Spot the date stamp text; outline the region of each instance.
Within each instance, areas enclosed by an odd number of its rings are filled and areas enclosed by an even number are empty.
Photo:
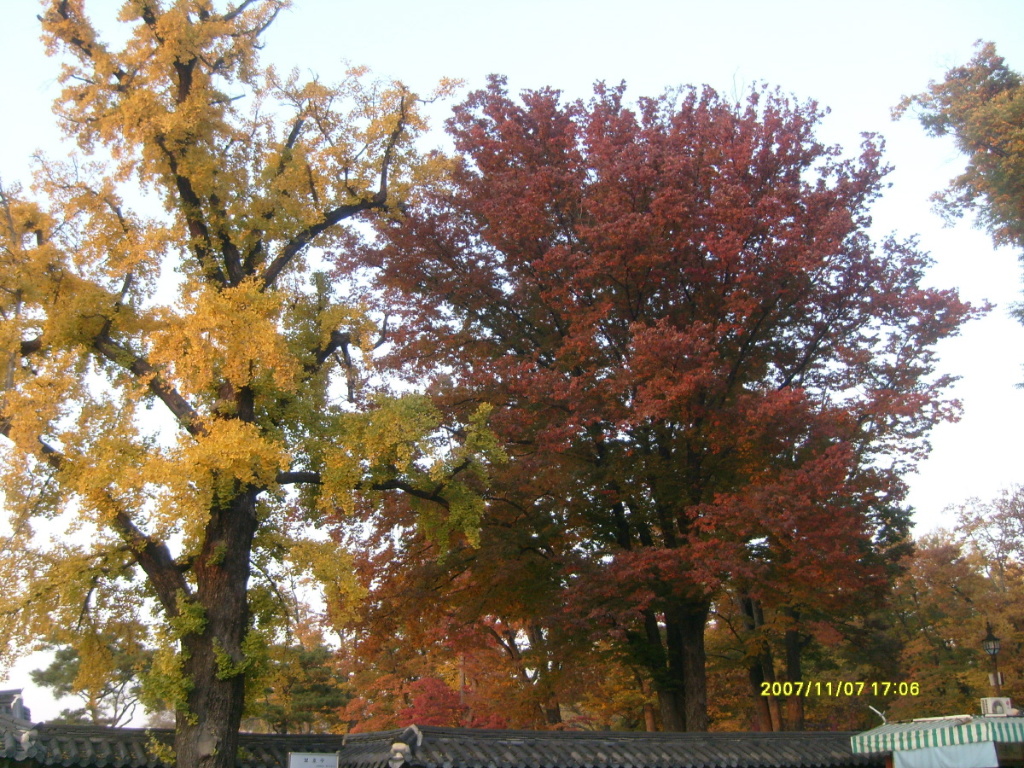
[[[920,683],[907,681],[892,682],[888,681],[811,680],[793,682],[787,681],[761,682],[761,696],[835,697],[871,695],[876,696],[919,696],[921,691]]]

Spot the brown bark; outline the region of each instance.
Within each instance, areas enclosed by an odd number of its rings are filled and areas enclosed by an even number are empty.
[[[655,732],[658,730],[655,710],[653,706],[647,698],[650,693],[650,688],[648,682],[642,675],[635,673],[635,678],[639,689],[644,698],[643,711],[645,730],[647,732]]]
[[[681,631],[683,641],[682,650],[683,655],[685,719],[687,731],[707,731],[708,727],[705,635],[706,626],[710,609],[710,602],[702,602],[688,605],[683,613]]]
[[[681,692],[665,688],[657,689],[658,699],[663,731],[674,732],[681,732],[686,731],[682,696]]]
[[[772,720],[767,697],[762,694],[765,681],[763,667],[759,660],[755,659],[748,666],[748,677],[750,681],[754,703],[755,729],[763,733],[772,731]]]
[[[738,603],[746,631],[755,637],[754,641],[758,649],[756,653],[749,657],[748,670],[748,678],[751,683],[755,707],[755,714],[758,730],[765,731],[780,731],[784,727],[781,709],[777,697],[771,693],[771,684],[776,682],[774,662],[770,649],[764,641],[756,637],[756,633],[764,623],[763,613],[759,602],[750,596],[739,597]]]
[[[704,634],[710,607],[709,600],[701,598],[672,600],[665,612],[660,627],[654,612],[645,612],[645,642],[640,650],[642,660],[651,672],[658,700],[663,730],[672,732],[695,731],[706,731],[708,726]]]
[[[544,704],[544,711],[545,721],[547,725],[560,725],[563,721],[561,715],[560,704],[557,696],[552,695]]]
[[[239,731],[244,703],[245,661],[242,645],[249,622],[249,608],[247,599],[251,546],[257,523],[255,512],[257,490],[243,488],[228,505],[212,510],[201,553],[194,564],[197,587],[194,600],[202,609],[205,623],[201,632],[186,634],[182,639],[183,673],[192,686],[186,698],[186,711],[177,712],[175,743],[177,764],[198,768],[233,768],[236,761]]]
[[[786,717],[788,724],[788,729],[792,731],[800,731],[804,730],[804,716],[803,697],[794,695],[787,698]]]
[[[801,654],[808,640],[796,629],[792,628],[786,631],[784,641],[786,652],[786,666],[787,678],[790,682],[795,683],[802,681]],[[790,730],[799,731],[804,730],[804,706],[803,697],[794,694],[787,698],[787,716]],[[794,610],[789,616],[795,621],[800,617]]]
[[[645,732],[654,732],[658,731],[655,709],[650,703],[646,703],[643,705],[643,709],[645,728]]]
[[[778,697],[770,693],[766,698],[771,720],[771,730],[776,732],[784,730],[784,726],[781,708]],[[764,674],[765,681],[771,684],[778,681],[774,672],[774,662],[770,653],[767,650],[760,655],[760,661]]]

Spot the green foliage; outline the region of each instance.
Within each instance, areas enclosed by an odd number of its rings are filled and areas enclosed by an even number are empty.
[[[248,670],[250,666],[250,660],[244,657],[240,660],[233,659],[220,642],[215,639],[213,646],[216,664],[216,678],[223,681],[245,674]]]
[[[73,695],[81,699],[85,706],[75,709],[64,709],[55,720],[59,722],[86,722],[97,725],[122,725],[132,717],[140,695],[139,676],[149,665],[153,653],[137,647],[126,647],[122,638],[112,637],[105,640],[110,663],[99,678],[87,667],[83,667],[78,651],[71,646],[55,647],[52,662],[44,669],[31,671],[30,676],[34,684],[51,689],[53,697],[58,698]]]
[[[981,225],[989,231],[996,244],[1011,244],[1024,249],[1024,83],[1019,73],[1009,69],[991,42],[979,43],[975,55],[966,65],[950,68],[942,82],[931,82],[926,92],[904,98],[895,111],[897,118],[909,110],[914,110],[924,128],[934,136],[951,135],[968,159],[966,171],[952,180],[948,189],[934,195],[942,210],[950,217],[958,217],[967,211],[976,211]]]
[[[177,650],[177,639],[166,633],[158,635],[151,666],[139,676],[142,684],[140,700],[149,711],[159,711],[170,710],[192,723],[198,722],[198,717],[188,706],[188,696],[197,683],[185,673],[184,663],[187,659],[187,652]]]
[[[308,648],[300,644],[290,645],[273,645],[268,650],[265,667],[248,699],[247,710],[247,727],[265,729],[275,733],[322,732],[338,732],[344,721],[341,711],[352,698],[353,693],[346,674],[338,667],[338,657],[335,651],[321,644],[315,644]]]
[[[146,746],[146,751],[158,760],[165,765],[170,766],[176,765],[177,761],[173,746],[159,739],[150,732],[147,737]]]
[[[177,614],[167,620],[169,624],[173,629],[175,637],[179,639],[188,635],[199,635],[203,633],[207,625],[206,610],[203,605],[188,596],[183,592],[179,590],[176,602]]]

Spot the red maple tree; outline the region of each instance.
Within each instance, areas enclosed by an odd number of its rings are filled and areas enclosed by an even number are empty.
[[[879,140],[868,137],[854,160],[814,138],[822,111],[764,88],[733,104],[710,89],[688,88],[627,107],[623,88],[598,87],[592,101],[566,103],[551,89],[510,97],[500,77],[459,106],[447,127],[462,158],[451,180],[428,187],[404,215],[379,226],[377,241],[358,252],[359,265],[375,270],[381,299],[401,321],[394,352],[411,378],[427,382],[437,401],[453,411],[493,403],[492,424],[512,459],[493,479],[489,515],[517,521],[515,536],[533,538],[547,559],[559,562],[557,619],[609,639],[653,680],[665,730],[704,730],[707,726],[704,632],[711,606],[726,582],[776,606],[838,610],[847,595],[885,579],[880,553],[891,527],[905,524],[903,471],[923,455],[927,430],[957,412],[943,394],[951,378],[935,374],[934,345],[977,312],[951,292],[921,285],[929,260],[909,241],[871,239],[868,209],[885,185]],[[507,580],[521,579],[521,557],[507,561]],[[481,587],[503,578],[491,562]]]

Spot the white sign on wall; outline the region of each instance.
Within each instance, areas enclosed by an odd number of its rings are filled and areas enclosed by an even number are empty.
[[[288,752],[288,768],[338,768],[338,753],[298,753]]]

